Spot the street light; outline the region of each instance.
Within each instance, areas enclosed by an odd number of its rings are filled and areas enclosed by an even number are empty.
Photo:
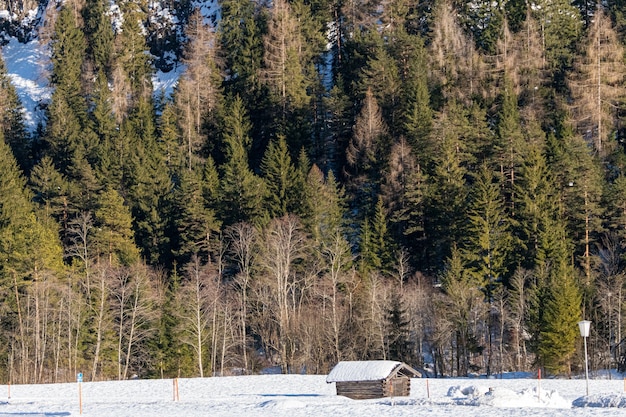
[[[578,322],[580,333],[584,340],[585,369],[586,389],[586,395],[589,396],[589,389],[588,368],[587,342],[587,337],[589,337],[590,328],[591,322],[587,320],[583,320]]]

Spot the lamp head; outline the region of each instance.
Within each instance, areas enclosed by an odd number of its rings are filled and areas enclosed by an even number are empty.
[[[578,322],[580,333],[582,337],[587,337],[589,336],[591,321],[585,320],[583,320]]]

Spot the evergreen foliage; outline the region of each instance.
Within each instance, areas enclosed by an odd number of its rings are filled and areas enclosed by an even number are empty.
[[[625,361],[624,335],[626,206],[624,127],[623,5],[557,0],[458,3],[354,0],[222,1],[220,17],[207,16],[190,1],[159,0],[151,2],[85,0],[47,7],[40,37],[49,39],[51,99],[41,104],[46,116],[36,130],[28,131],[16,88],[0,62],[0,273],[0,374],[17,382],[60,382],[80,369],[90,369],[91,379],[242,373],[280,364],[284,371],[326,372],[336,360],[390,358],[421,365],[430,357],[437,376],[544,368],[553,375],[578,372],[576,323],[581,317],[595,321],[591,348],[606,369]],[[172,95],[152,90],[156,68],[181,74]]]

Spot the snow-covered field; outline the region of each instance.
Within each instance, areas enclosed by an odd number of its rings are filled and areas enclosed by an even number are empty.
[[[411,397],[403,397],[372,400],[354,400],[336,396],[334,384],[325,383],[326,376],[296,375],[260,375],[249,376],[184,379],[178,381],[179,401],[174,401],[174,380],[138,380],[86,383],[80,384],[81,397],[78,383],[37,385],[0,385],[0,416],[80,416],[79,396],[82,398],[82,415],[97,417],[154,417],[285,416],[333,416],[447,416],[470,417],[549,416],[626,416],[626,398],[623,379],[589,381],[590,397],[585,397],[585,379],[564,380],[550,379],[541,381],[540,391],[536,379],[413,379]]]

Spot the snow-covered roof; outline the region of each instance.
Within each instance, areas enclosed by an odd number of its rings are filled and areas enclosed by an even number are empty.
[[[385,379],[391,374],[399,368],[406,369],[406,373],[412,376],[419,376],[419,373],[401,362],[385,360],[379,360],[375,361],[341,361],[331,370],[326,379],[326,383],[339,382],[362,381],[373,381]]]

